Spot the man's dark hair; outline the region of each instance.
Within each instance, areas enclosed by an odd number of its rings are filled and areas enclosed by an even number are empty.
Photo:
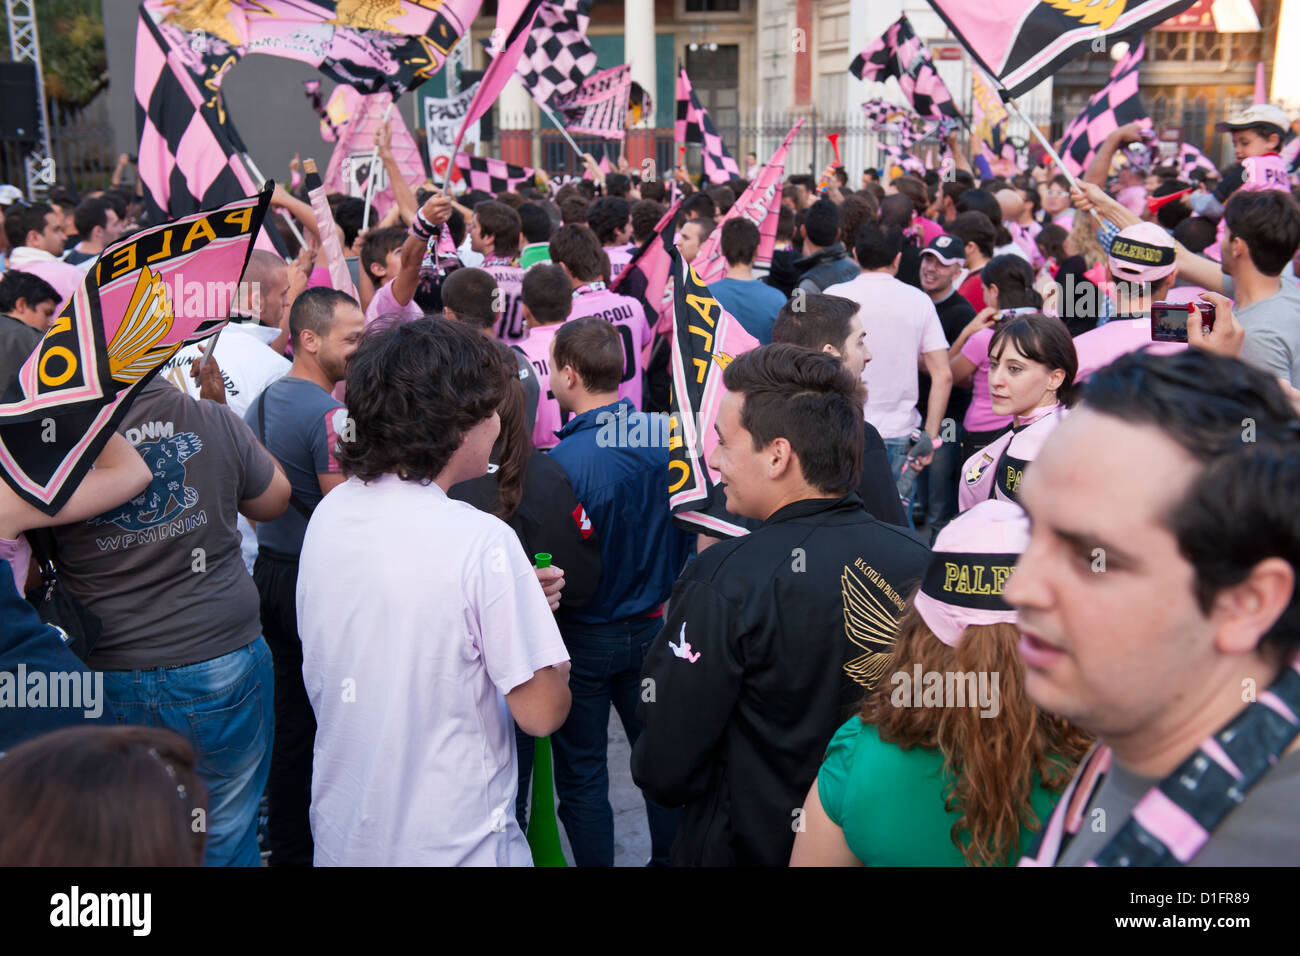
[[[909,175],[902,175],[894,179],[891,184],[898,194],[904,195],[912,203],[916,216],[924,216],[929,204],[929,195],[925,183],[919,178]]]
[[[628,224],[632,206],[624,199],[611,197],[603,197],[592,204],[587,211],[587,224],[596,235],[602,245],[610,245],[615,242],[616,232]]]
[[[605,176],[604,189],[607,197],[618,198],[627,198],[631,188],[631,178],[625,174],[617,173],[610,173]]]
[[[1221,590],[1240,584],[1256,564],[1269,557],[1281,557],[1294,568],[1300,567],[1300,426],[1293,408],[1274,377],[1237,360],[1193,348],[1159,356],[1144,351],[1127,354],[1092,375],[1083,390],[1083,406],[1129,423],[1155,427],[1204,466],[1179,499],[1170,501],[1163,520],[1195,572],[1194,591],[1202,614],[1209,615]],[[1300,588],[1295,588],[1287,608],[1261,641],[1261,646],[1291,654],[1300,648]],[[1254,425],[1253,441],[1243,441],[1243,420]]]
[[[714,218],[725,216],[736,200],[736,194],[729,186],[721,185],[708,187],[707,195],[714,200],[717,210],[717,214]]]
[[[880,215],[882,220],[890,222],[904,230],[910,226],[915,216],[915,209],[911,200],[905,194],[897,193],[885,197],[880,206]]]
[[[873,199],[857,194],[847,195],[840,206],[841,220],[841,226],[838,238],[844,245],[846,249],[852,249],[857,231],[863,223],[874,218],[877,210]]]
[[[550,255],[554,263],[566,266],[571,274],[581,282],[591,282],[601,278],[608,258],[594,232],[586,225],[566,225],[555,231],[550,241]]]
[[[572,311],[572,286],[567,273],[560,265],[541,263],[530,268],[524,275],[522,286],[522,300],[538,323],[549,325],[564,321]]]
[[[1062,173],[1059,173],[1050,179],[1050,185],[1053,185],[1067,191],[1074,187],[1069,177]]]
[[[570,365],[581,378],[587,391],[594,394],[617,391],[623,376],[625,363],[621,338],[615,326],[606,320],[594,317],[572,319],[562,324],[553,339],[554,353],[553,373]]]
[[[833,172],[833,174],[837,181],[839,186],[841,189],[848,185],[848,175],[846,171],[843,167],[836,167]]]
[[[345,252],[351,249],[356,240],[358,234],[361,230],[365,215],[366,204],[363,199],[354,197],[345,197],[339,201],[334,213],[335,222],[343,230]],[[373,223],[378,221],[372,205],[369,221]]]
[[[574,184],[575,188],[581,196],[585,198],[589,204],[596,198],[596,189],[594,181],[590,180],[580,180]]]
[[[355,299],[343,292],[327,287],[320,286],[306,289],[297,296],[290,310],[289,325],[291,340],[296,344],[302,331],[311,330],[319,337],[327,337],[334,322],[336,310],[342,305],[360,306]]]
[[[1192,211],[1179,200],[1173,200],[1163,205],[1155,214],[1157,222],[1165,229],[1172,231],[1183,221],[1192,215]],[[1151,198],[1160,198],[1190,188],[1189,183],[1175,179],[1163,182],[1151,193]]]
[[[755,451],[760,451],[778,438],[786,438],[798,459],[804,480],[824,493],[844,495],[859,485],[864,438],[861,386],[834,356],[789,344],[772,344],[751,350],[733,359],[723,375],[726,389],[743,396],[740,418],[741,426],[750,433]]]
[[[360,250],[360,265],[373,282],[382,284],[392,279],[393,275],[385,275],[382,279],[372,273],[371,267],[377,265],[382,267],[386,266],[387,257],[393,250],[402,248],[408,236],[407,230],[400,227],[388,227],[368,232]]]
[[[9,244],[12,249],[24,246],[29,232],[43,233],[46,228],[46,216],[56,212],[49,203],[39,202],[29,205],[12,204],[6,208],[4,226]]]
[[[481,233],[490,237],[494,240],[493,252],[494,256],[512,257],[518,254],[521,228],[520,218],[513,208],[492,199],[474,206],[474,214]]]
[[[46,301],[53,302],[56,308],[62,299],[56,289],[43,279],[33,274],[15,269],[9,269],[0,275],[0,313],[5,314],[12,312],[16,307],[19,300],[24,300],[27,308],[34,309]]]
[[[470,429],[492,415],[501,401],[508,378],[518,372],[513,363],[509,366],[499,345],[465,325],[440,318],[427,318],[385,326],[372,326],[347,365],[348,413],[355,427],[351,441],[340,441],[338,458],[344,472],[369,482],[390,471],[407,481],[431,482],[442,472]]]
[[[74,209],[74,223],[80,237],[85,240],[89,240],[92,230],[96,227],[107,228],[108,222],[108,213],[114,206],[106,199],[102,197],[85,200]]]
[[[454,313],[458,321],[478,330],[493,328],[498,320],[498,314],[495,308],[498,285],[492,275],[484,270],[476,268],[460,268],[450,273],[443,282],[441,290],[443,305]]]
[[[447,226],[454,244],[458,248],[463,243],[466,233],[466,222],[462,213],[458,209],[453,209],[447,222]]]
[[[1190,251],[1198,254],[1214,243],[1216,236],[1216,224],[1214,220],[1198,216],[1189,216],[1177,224],[1173,231],[1173,238]]]
[[[962,193],[956,204],[958,214],[969,212],[981,212],[988,218],[995,231],[994,247],[1009,244],[1012,240],[1008,231],[1003,224],[1002,211],[994,193],[983,189],[969,189]]]
[[[1040,363],[1050,370],[1062,369],[1066,375],[1056,393],[1059,403],[1070,407],[1076,401],[1078,359],[1073,340],[1065,323],[1059,319],[1039,313],[1031,313],[999,322],[989,345],[989,356],[999,359],[1008,343],[1027,359]]]
[[[585,224],[587,220],[589,203],[584,197],[575,194],[558,201],[562,222],[566,225],[572,225]]]
[[[700,242],[703,243],[713,232],[717,227],[717,223],[713,218],[707,217],[699,217],[683,224],[683,229],[688,225],[692,225],[696,227],[700,230]]]
[[[722,252],[729,266],[742,265],[752,265],[758,248],[761,236],[758,227],[748,219],[739,216],[726,222],[722,227],[720,242]]]
[[[631,211],[631,221],[633,229],[633,241],[639,245],[649,239],[655,227],[666,212],[666,207],[658,201],[647,199],[642,199],[633,204]]]
[[[478,189],[469,189],[463,195],[460,201],[463,206],[471,210],[475,210],[478,205],[484,202],[495,200],[493,195],[486,191]]]
[[[716,203],[713,198],[704,192],[699,192],[688,197],[681,203],[680,212],[684,218],[693,213],[700,217],[709,218],[715,218],[717,211]]]
[[[517,211],[527,200],[522,196],[517,193],[509,191],[503,191],[496,194],[495,201],[511,207]]]
[[[943,197],[951,200],[955,206],[962,194],[972,187],[970,183],[965,183],[959,180],[950,180],[942,183],[941,189]]]
[[[903,232],[896,223],[881,220],[863,222],[855,238],[855,257],[863,270],[872,270],[885,268],[891,265],[902,251],[903,243]]]
[[[791,344],[820,351],[826,344],[842,351],[850,334],[852,317],[859,311],[859,303],[842,296],[808,293],[802,297],[802,308],[796,309],[793,301],[786,303],[779,312],[772,329],[772,342]]]
[[[805,236],[809,242],[819,247],[829,247],[835,243],[840,229],[841,217],[839,207],[828,199],[822,198],[811,204],[806,210],[803,224]]]
[[[788,207],[783,204],[779,207],[776,238],[782,240],[792,240],[794,235],[796,219],[796,213]]]
[[[1224,219],[1228,236],[1244,240],[1256,269],[1266,276],[1278,276],[1295,254],[1300,242],[1300,209],[1292,196],[1277,190],[1242,192],[1235,193],[1225,206]]]
[[[548,241],[553,231],[551,220],[544,207],[535,202],[526,202],[517,211],[521,225],[521,230],[524,240],[530,244]]]
[[[647,180],[640,183],[640,193],[643,201],[653,201],[662,203],[667,195],[667,188],[664,182],[659,180]]]
[[[996,230],[987,216],[977,211],[959,213],[948,225],[946,231],[959,239],[964,243],[974,243],[984,256],[992,257],[995,246]]]

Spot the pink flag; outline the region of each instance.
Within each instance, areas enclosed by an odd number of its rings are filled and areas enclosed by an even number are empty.
[[[371,170],[369,162],[374,150],[375,133],[383,124],[386,110],[390,127],[390,147],[407,183],[417,184],[425,180],[425,169],[415,140],[403,120],[400,109],[387,110],[393,99],[389,93],[381,92],[373,95],[358,98],[358,102],[331,155],[324,179],[325,192],[364,196],[366,184],[370,176],[378,175],[383,165],[376,159],[376,168]],[[372,201],[378,218],[382,219],[396,202],[391,182],[384,189],[375,191]]]
[[[1266,104],[1268,101],[1265,78],[1265,66],[1263,61],[1257,62],[1256,71],[1253,102],[1257,105]]]
[[[790,130],[778,148],[700,248],[692,265],[700,281],[707,285],[724,277],[727,264],[720,247],[721,229],[728,221],[743,216],[760,228],[760,241],[754,262],[755,269],[765,269],[770,266],[774,247],[781,203],[781,191],[787,153],[793,138],[804,122],[801,118]]]
[[[533,22],[543,5],[543,0],[499,0],[492,45],[497,47],[494,57],[485,72],[458,131],[451,153],[456,154],[468,129],[484,115],[496,100],[512,75],[527,42]]]
[[[316,220],[321,239],[322,250],[325,254],[332,287],[355,298],[359,298],[345,259],[335,222],[328,203],[327,192],[320,177],[314,159],[304,160],[305,178],[308,195]]]
[[[624,280],[634,272],[640,272],[646,280],[645,300],[656,310],[657,318],[653,320],[647,315],[648,321],[654,321],[654,333],[659,334],[669,334],[672,318],[670,277],[673,252],[671,223],[675,220],[681,200],[676,198],[656,225],[650,238],[633,256],[611,283],[611,291],[617,291]],[[649,346],[646,350],[648,359]]]

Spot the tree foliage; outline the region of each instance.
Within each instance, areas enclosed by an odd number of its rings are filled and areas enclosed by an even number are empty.
[[[35,6],[47,100],[69,108],[79,108],[92,100],[107,84],[107,63],[101,0],[39,0]],[[0,5],[0,58],[8,59],[10,51],[8,25],[4,7]]]

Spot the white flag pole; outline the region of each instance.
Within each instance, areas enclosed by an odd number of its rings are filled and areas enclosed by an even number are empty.
[[[373,147],[368,166],[368,176],[363,217],[362,231],[368,229],[371,204],[375,191],[377,177],[375,171],[375,164],[378,159],[378,143]],[[390,100],[381,119],[381,127],[388,121],[393,107],[393,100]]]

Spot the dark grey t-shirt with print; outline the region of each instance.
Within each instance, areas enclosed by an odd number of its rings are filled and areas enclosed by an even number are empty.
[[[207,400],[196,401],[159,377],[148,385],[132,405],[119,428],[155,472],[152,482],[139,497],[84,522],[55,529],[58,563],[67,589],[103,621],[103,633],[87,664],[95,670],[127,670],[192,664],[226,654],[255,640],[260,634],[258,591],[242,562],[236,522],[238,502],[259,496],[269,488],[275,465],[244,423],[226,407]]]
[[[1246,795],[1244,801],[1223,820],[1206,845],[1187,865],[1195,867],[1226,866],[1293,866],[1300,862],[1300,755],[1299,751],[1284,756]],[[1070,842],[1058,860],[1058,866],[1083,866],[1097,855],[1128,820],[1135,805],[1160,780],[1137,775],[1113,762],[1083,819],[1082,829]],[[1094,820],[1099,826],[1104,820],[1104,830],[1094,828]]]

